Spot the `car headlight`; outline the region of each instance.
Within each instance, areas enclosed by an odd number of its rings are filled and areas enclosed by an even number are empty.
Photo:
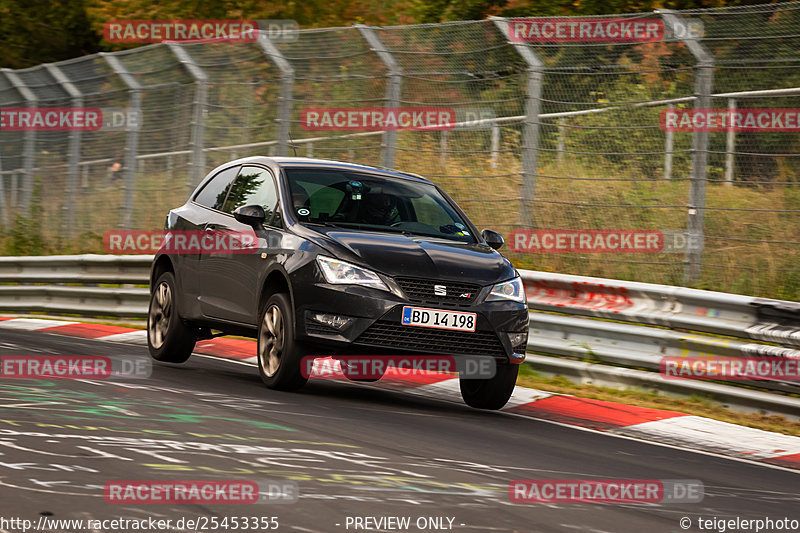
[[[317,263],[327,282],[333,284],[350,284],[366,286],[382,290],[389,291],[388,288],[378,275],[370,270],[357,266],[347,262],[324,256],[316,256]]]
[[[526,303],[526,296],[524,286],[520,277],[516,277],[512,279],[495,285],[486,300],[487,301],[509,300],[521,303]]]

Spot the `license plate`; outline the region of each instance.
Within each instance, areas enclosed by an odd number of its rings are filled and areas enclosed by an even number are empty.
[[[403,308],[402,321],[403,325],[419,326],[453,330],[474,332],[476,323],[476,314],[474,313],[441,310],[425,308],[410,307],[407,306]]]

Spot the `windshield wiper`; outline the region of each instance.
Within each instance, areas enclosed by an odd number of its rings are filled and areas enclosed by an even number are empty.
[[[333,227],[338,227],[337,225],[330,222],[324,221],[301,221],[301,224],[320,225],[320,226]]]
[[[327,221],[325,222],[306,222],[309,224],[320,225],[328,227],[334,227],[360,229],[368,231],[395,233],[401,234],[408,237],[413,237],[415,236],[436,238],[452,242],[466,243],[464,241],[452,238],[444,234],[435,234],[420,232],[416,232],[405,229],[382,226],[377,227],[373,225],[350,222],[346,222],[334,223]]]
[[[333,227],[361,229],[371,231],[383,231],[397,233],[402,233],[406,231],[398,228],[394,228],[386,226],[381,226],[352,222],[345,222],[347,221],[335,222],[327,221],[325,222],[312,222],[312,224],[317,224]]]
[[[451,242],[456,242],[464,244],[473,244],[459,239],[452,238],[452,236],[445,234],[436,234],[417,232],[408,232],[407,229],[404,233],[410,236],[415,236],[428,237],[435,238]]]

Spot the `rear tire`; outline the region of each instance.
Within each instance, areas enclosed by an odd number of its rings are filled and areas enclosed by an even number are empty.
[[[463,399],[468,406],[479,409],[496,410],[501,408],[506,404],[513,393],[518,375],[519,365],[515,364],[497,365],[497,371],[494,377],[482,379],[471,379],[459,378],[461,394]]]
[[[181,320],[177,303],[176,281],[172,272],[165,272],[156,281],[151,297],[148,313],[147,338],[148,346],[151,357],[156,361],[174,363],[183,363],[190,357],[196,342],[194,331]]]
[[[294,316],[288,296],[282,292],[271,296],[263,307],[258,334],[258,364],[260,377],[267,387],[276,390],[291,391],[299,389],[309,380],[301,374],[301,364],[304,353],[302,345],[295,340]]]

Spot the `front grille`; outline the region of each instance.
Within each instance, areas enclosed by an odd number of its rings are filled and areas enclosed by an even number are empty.
[[[410,302],[423,304],[469,306],[474,302],[481,288],[477,285],[451,281],[442,281],[403,277],[394,278]],[[435,289],[436,285],[444,287],[446,295],[437,295]]]
[[[411,326],[407,326],[391,321],[381,320],[374,323],[357,338],[355,342],[357,344],[420,352],[431,354],[458,355],[483,355],[504,358],[506,354],[501,342],[493,332],[479,331],[472,333]]]

